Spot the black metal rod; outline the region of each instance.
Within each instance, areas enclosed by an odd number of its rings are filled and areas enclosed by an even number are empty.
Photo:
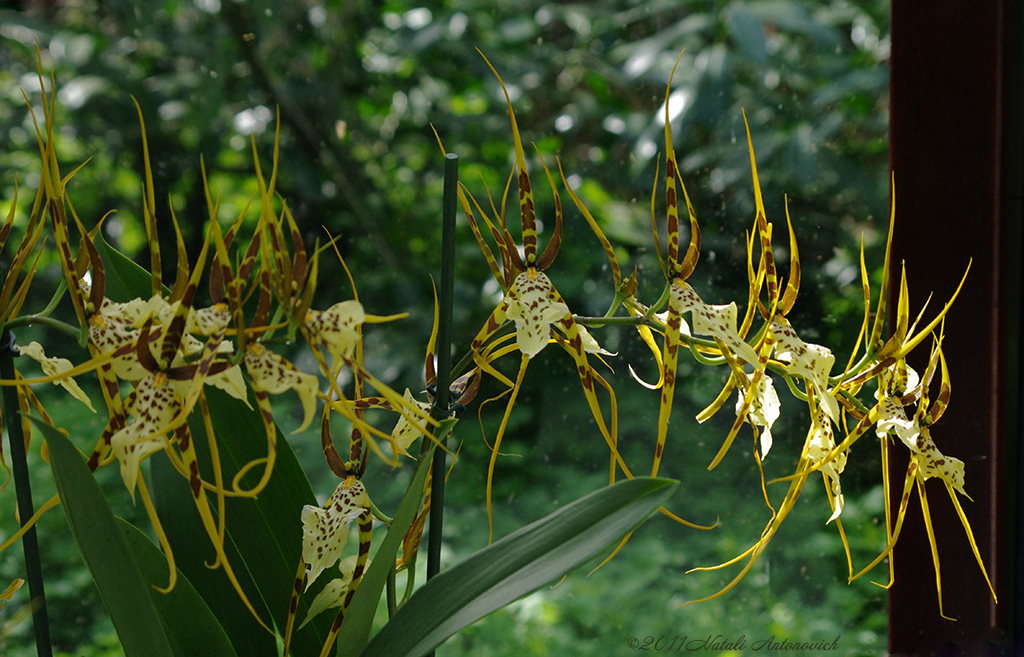
[[[441,282],[438,292],[439,316],[436,350],[437,358],[437,386],[432,413],[435,419],[443,419],[449,416],[449,393],[451,364],[451,342],[454,284],[455,252],[455,227],[458,175],[458,156],[452,153],[445,155],[444,184],[442,207],[442,249]],[[434,452],[431,475],[431,495],[428,534],[427,575],[428,579],[440,572],[440,559],[442,536],[446,465],[445,452],[439,449]]]
[[[17,388],[5,386],[2,393],[3,415],[6,422],[16,491],[19,518],[22,525],[29,521],[34,513],[24,436],[19,411]],[[39,657],[51,657],[52,653],[41,565],[36,529],[33,525],[22,537],[23,550],[25,556],[26,570],[37,650]],[[13,333],[4,329],[0,344],[0,378],[12,381],[15,377],[13,358],[16,354]]]

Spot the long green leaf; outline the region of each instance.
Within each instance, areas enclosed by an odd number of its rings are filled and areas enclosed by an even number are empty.
[[[175,654],[150,594],[150,586],[143,577],[135,561],[131,550],[83,456],[69,440],[45,422],[31,418],[48,442],[51,466],[58,493],[73,536],[91,573],[117,632],[126,657],[170,657]]]
[[[213,562],[215,555],[187,484],[165,455],[157,454],[149,460],[154,501],[169,542],[174,552],[177,566],[192,583],[214,613],[238,654],[248,657],[278,657],[276,638],[263,629],[245,606],[222,569],[211,570],[206,564]],[[226,541],[225,550],[228,561],[233,567],[248,598],[256,607],[262,618],[268,618],[269,614],[242,560],[230,541]],[[204,442],[193,432],[193,444],[198,445]]]
[[[150,595],[178,649],[184,657],[238,657],[227,636],[208,605],[199,595],[189,580],[179,571],[177,583],[172,591],[164,594],[150,587]],[[168,571],[166,558],[154,542],[140,530],[121,518],[116,518],[117,522],[132,552],[143,578],[152,585],[165,585],[168,580]]]
[[[228,534],[277,626],[278,632],[283,633],[302,548],[301,511],[304,505],[320,506],[309,482],[286,438],[278,430],[277,457],[273,474],[267,486],[256,499],[228,498],[225,513]],[[230,481],[245,464],[266,456],[265,432],[257,410],[251,410],[238,400],[215,388],[207,387],[206,393],[226,481]],[[322,614],[293,635],[293,644],[295,655],[318,655],[330,629],[331,619]],[[299,601],[298,618],[304,618],[310,602],[322,587],[318,580]],[[250,489],[261,477],[261,468],[255,468],[242,479],[243,486]],[[197,438],[195,442],[199,456],[209,463],[200,452],[200,447],[206,450],[207,441]]]
[[[637,478],[620,482],[590,494],[515,532],[483,549],[432,579],[419,589],[367,646],[361,657],[419,657],[426,654],[450,636],[481,618],[571,571],[600,553],[639,525],[670,497],[679,482],[663,479]]]

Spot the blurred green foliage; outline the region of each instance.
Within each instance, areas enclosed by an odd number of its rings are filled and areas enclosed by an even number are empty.
[[[141,226],[141,133],[130,94],[143,106],[158,197],[172,202],[193,258],[199,253],[206,213],[199,164],[202,156],[225,222],[237,216],[254,190],[249,134],[254,132],[263,163],[269,162],[276,112],[281,120],[281,175],[278,186],[311,245],[328,230],[338,241],[369,313],[410,312],[410,318],[367,331],[367,366],[396,388],[422,389],[422,359],[432,317],[430,277],[439,270],[441,157],[431,126],[461,161],[461,178],[479,198],[485,184],[498,196],[513,162],[507,116],[500,89],[476,49],[485,53],[508,84],[524,140],[536,143],[549,167],[558,154],[569,178],[618,249],[620,262],[639,271],[641,298],[657,296],[663,283],[650,231],[650,195],[663,133],[665,88],[674,58],[684,50],[668,103],[682,174],[702,225],[704,248],[691,283],[712,303],[746,299],[744,238],[755,216],[742,114],[749,120],[769,219],[782,226],[787,198],[800,248],[805,283],[791,318],[806,340],[824,343],[846,362],[863,313],[856,254],[863,240],[870,269],[880,268],[888,195],[888,3],[883,0],[615,0],[611,2],[407,2],[172,0],[155,3],[85,1],[64,6],[30,2],[20,11],[0,11],[0,211],[7,212],[16,177],[23,189],[38,186],[36,140],[22,90],[37,105],[35,42],[56,78],[60,150],[72,165],[93,158],[72,182],[76,209],[89,226],[110,210],[103,233],[119,249],[133,254],[146,243]],[[710,533],[686,529],[663,519],[647,525],[620,556],[589,578],[580,573],[493,616],[451,640],[440,654],[618,654],[631,636],[722,635],[814,641],[840,635],[844,654],[884,651],[884,591],[862,580],[847,587],[845,558],[820,487],[811,487],[752,576],[724,599],[679,609],[676,604],[706,595],[731,578],[732,570],[684,575],[689,568],[718,564],[752,545],[768,517],[754,461],[743,440],[715,472],[705,470],[727,429],[717,418],[699,427],[691,418],[712,400],[727,374],[681,362],[675,420],[661,474],[683,480],[671,509],[693,522],[722,524]],[[595,434],[571,361],[546,349],[530,369],[502,447],[495,483],[497,536],[607,481],[607,449]],[[71,542],[61,540],[63,518],[51,512],[41,525],[57,647],[76,655],[116,655],[116,640]],[[646,380],[657,380],[655,365],[630,332],[607,327],[596,334],[604,347],[620,353],[607,377],[620,393],[620,443],[629,463],[648,463],[658,396],[631,382],[627,362]],[[474,404],[456,433],[463,444],[449,483],[449,562],[486,542],[483,482],[489,450],[476,425]],[[613,293],[601,247],[572,207],[560,255],[549,273],[575,313],[604,314]],[[456,357],[460,357],[494,305],[498,291],[464,220],[460,219],[456,298]],[[878,467],[846,474],[847,506],[843,518],[860,564],[884,545]],[[0,615],[0,653],[22,655],[32,627],[14,603]],[[775,429],[776,445],[765,474],[783,475],[804,437],[800,419]],[[367,480],[379,505],[396,501],[407,473],[372,464]],[[331,489],[315,436],[292,440],[316,488]],[[343,270],[325,257],[318,296],[328,303],[352,295]],[[494,403],[479,413],[484,435],[493,435],[504,404]],[[550,191],[537,184],[538,220],[553,222]],[[0,577],[18,576],[20,556],[16,549],[4,552]],[[164,229],[164,252],[173,253],[173,233]],[[168,205],[157,202],[158,221],[169,221]],[[13,492],[3,490],[0,505],[11,510]],[[488,382],[478,401],[501,392]],[[48,474],[36,451],[35,472]],[[139,515],[123,500],[122,516]],[[51,494],[43,481],[36,503]]]

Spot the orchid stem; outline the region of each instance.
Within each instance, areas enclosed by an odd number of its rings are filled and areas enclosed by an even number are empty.
[[[2,393],[3,407],[3,416],[6,421],[16,490],[18,511],[21,523],[27,522],[34,514],[25,443],[19,411],[17,388],[5,386]],[[52,651],[36,527],[32,527],[22,537],[23,549],[25,556],[26,570],[38,657],[51,657]],[[13,358],[16,353],[13,334],[5,327],[0,342],[0,378],[12,381],[15,377]]]

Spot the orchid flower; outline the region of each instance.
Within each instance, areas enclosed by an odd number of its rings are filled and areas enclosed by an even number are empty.
[[[314,600],[303,624],[327,608],[341,607],[322,650],[321,657],[325,657],[332,647],[349,604],[367,565],[372,535],[371,504],[364,485],[354,476],[348,476],[340,483],[323,507],[305,505],[300,512],[303,528],[301,561],[285,630],[283,656],[287,657],[290,645],[299,595],[308,588],[326,569],[331,568],[339,561],[348,541],[351,525],[358,520],[359,534],[358,552],[348,567],[342,563],[342,577],[329,583]],[[302,589],[303,578],[307,584]]]
[[[369,499],[362,483],[354,477],[349,477],[340,483],[323,508],[307,505],[302,508],[303,540],[302,558],[306,565],[306,590],[326,568],[333,566],[340,558],[348,540],[348,531],[352,523],[369,510]]]
[[[492,221],[474,199],[460,186],[459,198],[473,231],[495,277],[506,294],[470,345],[475,365],[508,385],[511,390],[505,413],[494,441],[488,471],[486,494],[489,533],[493,539],[493,524],[491,512],[491,492],[495,465],[506,426],[530,360],[554,340],[573,358],[589,407],[618,467],[628,476],[633,476],[618,453],[614,412],[610,431],[598,402],[595,381],[611,392],[611,388],[596,373],[588,362],[583,339],[567,305],[547,275],[542,272],[553,262],[560,244],[563,218],[561,202],[551,174],[546,165],[540,160],[554,194],[555,224],[551,240],[542,253],[538,255],[538,240],[532,187],[526,167],[525,155],[510,97],[500,75],[484,57],[503,90],[512,129],[516,163],[515,168],[522,224],[522,257],[519,253],[504,223],[504,199],[501,212],[495,211],[496,219]],[[507,319],[516,327],[516,346],[521,355],[519,373],[514,383],[496,370],[481,353]],[[490,248],[484,240],[469,203],[469,198],[487,224],[500,252],[502,267],[500,271]]]
[[[974,538],[972,530],[956,493],[967,497],[964,487],[964,463],[958,459],[944,455],[936,445],[930,434],[930,426],[943,414],[950,390],[948,372],[941,347],[942,335],[936,339],[926,371],[922,378],[901,360],[892,365],[879,376],[878,404],[873,411],[876,416],[875,433],[880,439],[883,451],[883,464],[887,462],[885,453],[889,438],[894,436],[911,451],[910,460],[894,528],[890,523],[891,513],[886,513],[888,541],[886,548],[870,563],[850,579],[857,579],[888,556],[890,560],[890,586],[893,574],[891,553],[900,533],[912,488],[917,488],[935,569],[939,612],[943,618],[948,618],[943,612],[940,565],[928,504],[925,484],[928,479],[937,478],[943,483],[965,530],[974,555],[995,600],[996,595]],[[941,393],[933,405],[929,405],[928,387],[937,367],[941,370]],[[916,398],[917,408],[913,418],[908,417],[904,408]],[[883,471],[886,500],[890,499],[887,472]]]

